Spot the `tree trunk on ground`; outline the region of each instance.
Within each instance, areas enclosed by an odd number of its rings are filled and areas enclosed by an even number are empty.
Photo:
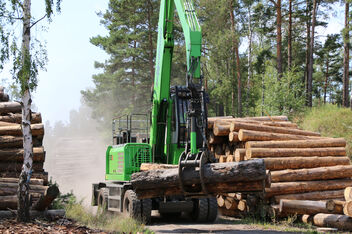
[[[237,162],[244,161],[246,153],[246,150],[244,149],[236,149],[234,156],[235,154],[235,161]]]
[[[332,190],[324,191],[312,192],[296,194],[291,194],[275,196],[274,199],[275,203],[279,203],[281,199],[294,200],[327,200],[343,198],[344,192],[343,188],[339,190]]]
[[[254,148],[246,149],[246,159],[255,158],[280,157],[301,157],[308,156],[306,157],[318,156],[322,157],[333,156],[345,156],[346,154],[346,149],[343,147],[333,147],[329,148]]]
[[[0,129],[0,135],[23,136],[24,132],[23,129],[23,125],[14,125],[12,126],[1,126]],[[31,130],[31,136],[43,136],[44,134],[44,125],[42,124],[34,124],[32,125],[28,124],[28,128],[32,129]],[[30,94],[28,94],[29,96],[25,97],[30,99]],[[30,118],[30,115],[27,117]],[[23,145],[25,145],[24,142]]]
[[[252,160],[247,162],[231,163],[216,163],[206,164],[204,167],[204,182],[209,192],[217,194],[219,191],[226,192],[236,192],[238,190],[249,190],[247,189],[258,191],[265,186],[264,181],[267,177],[263,160]],[[133,174],[131,180],[132,185],[140,198],[154,197],[174,194],[182,194],[180,187],[178,173],[178,169],[154,170],[141,172]],[[193,170],[189,170],[185,169],[183,173],[184,182],[186,186],[195,185],[199,185],[200,186],[199,173]]]
[[[342,166],[324,167],[315,168],[307,169],[302,169],[292,170],[292,169],[280,171],[275,171],[271,172],[272,182],[280,182],[299,181],[322,180],[335,179],[348,178],[352,177],[352,165],[340,165]]]
[[[350,102],[349,95],[349,47],[349,19],[350,21],[349,12],[349,2],[345,0],[345,26],[343,34],[344,48],[344,57],[343,64],[344,62],[343,81],[343,94],[342,105],[345,107],[349,107]]]
[[[346,145],[346,140],[343,138],[331,138],[331,139],[309,140],[301,140],[279,141],[252,141],[246,142],[246,146],[245,144],[246,149],[253,148],[313,148],[334,147],[345,147]]]
[[[313,223],[315,226],[322,227],[330,227],[337,228],[340,230],[352,231],[352,218],[348,216],[344,215],[330,214],[318,213],[320,214],[316,214],[313,218]]]
[[[267,126],[256,124],[248,123],[235,122],[231,123],[230,131],[234,131],[237,132],[241,129],[257,131],[261,131],[266,132],[275,133],[290,134],[295,135],[314,136],[320,136],[320,134],[315,132],[289,128],[281,127],[277,127]]]
[[[347,157],[285,157],[279,157],[277,158],[264,158],[266,169],[272,171],[277,170],[294,169],[309,168],[324,167],[342,165],[350,165],[350,159]]]
[[[300,215],[308,214],[310,215],[320,213],[331,213],[334,209],[334,207],[332,201],[320,201],[300,200],[284,200],[284,199],[280,201],[280,211],[281,213],[290,214],[302,214]]]
[[[265,132],[248,130],[241,129],[239,132],[239,140],[242,141],[267,141],[276,140],[281,141],[281,140],[285,141],[290,140],[300,140],[307,139],[311,140],[314,139],[320,139],[322,138],[313,137],[309,136],[297,135],[278,133]]]
[[[21,124],[22,122],[22,114],[18,113],[17,114],[13,114],[4,116],[0,116],[0,121],[4,121],[5,122]],[[32,113],[31,120],[31,124],[37,124],[42,122],[41,114],[39,113]]]
[[[22,162],[23,160],[24,149],[5,149],[1,150],[0,148],[0,162]],[[32,158],[34,162],[44,162],[45,158],[45,154],[44,149],[43,147],[36,147],[38,148],[33,148],[33,154]]]
[[[0,114],[13,113],[21,113],[21,104],[17,102],[0,102]]]
[[[60,193],[58,188],[55,184],[50,186],[49,187],[45,192],[45,193],[33,206],[33,208],[34,210],[43,211],[47,208],[49,207],[49,206],[52,202],[59,194]]]
[[[269,198],[276,195],[290,194],[299,193],[311,192],[316,191],[335,190],[342,189],[344,188],[352,185],[352,180],[350,179],[340,179],[338,180],[326,180],[314,181],[292,182],[288,182],[272,183],[270,188],[266,188],[266,196]]]

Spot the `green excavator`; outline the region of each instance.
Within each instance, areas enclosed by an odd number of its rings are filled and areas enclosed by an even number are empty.
[[[217,203],[215,197],[209,197],[203,182],[195,189],[184,184],[187,179],[183,175],[184,168],[191,169],[201,168],[204,164],[214,161],[214,158],[208,149],[206,134],[207,128],[207,109],[206,104],[208,98],[203,86],[200,66],[201,58],[202,36],[201,29],[192,0],[160,0],[160,8],[154,86],[152,96],[152,105],[151,120],[145,122],[141,117],[149,115],[131,115],[113,119],[113,144],[106,149],[106,168],[105,181],[93,184],[92,199],[92,205],[114,212],[126,213],[133,217],[150,223],[152,210],[158,210],[161,215],[176,216],[186,212],[195,222],[213,222],[217,216]],[[179,170],[180,186],[183,192],[183,196],[156,197],[151,199],[138,199],[130,181],[132,173],[139,172],[141,163],[178,164]],[[175,12],[177,12],[183,30],[186,48],[187,64],[186,81],[184,86],[178,86],[170,87],[171,72],[174,43],[174,32],[173,32]],[[200,182],[203,176],[200,169]]]

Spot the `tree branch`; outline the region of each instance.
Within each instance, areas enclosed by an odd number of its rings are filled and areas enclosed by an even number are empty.
[[[47,15],[46,13],[45,15],[33,23],[30,27],[31,28],[36,24],[48,16]]]
[[[277,3],[273,0],[268,0],[273,3],[275,7],[277,7]]]

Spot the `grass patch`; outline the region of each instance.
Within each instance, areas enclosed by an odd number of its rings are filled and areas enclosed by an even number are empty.
[[[288,232],[305,233],[318,233],[312,225],[307,224],[300,222],[296,222],[297,218],[296,216],[292,216],[285,219],[283,219],[279,221],[266,221],[252,217],[247,217],[237,220],[234,221],[234,224],[242,224],[251,225],[256,228],[261,229],[268,230],[272,230]]]
[[[347,108],[338,107],[337,105],[329,104],[319,106],[308,109],[303,113],[293,116],[292,120],[298,124],[302,129],[318,132],[325,137],[340,137],[344,138],[347,142],[347,154],[351,159],[352,153],[352,113],[351,109]]]
[[[119,233],[152,233],[151,231],[147,230],[143,224],[138,222],[133,219],[126,217],[122,215],[111,215],[107,213],[94,215],[85,209],[82,205],[78,203],[73,203],[75,204],[70,204],[66,206],[66,215],[67,217],[76,221],[82,225],[84,225],[90,228]]]

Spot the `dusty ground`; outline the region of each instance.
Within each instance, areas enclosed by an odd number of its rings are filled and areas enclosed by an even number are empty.
[[[0,233],[8,234],[17,233],[28,233],[34,234],[49,233],[57,234],[60,233],[99,233],[104,234],[105,232],[98,230],[91,229],[66,219],[60,219],[56,221],[51,222],[42,220],[35,220],[29,223],[19,223],[12,219],[0,219]]]
[[[298,232],[283,231],[279,231],[271,229],[262,225],[241,224],[241,220],[229,217],[219,216],[215,223],[211,224],[196,224],[190,221],[186,217],[182,217],[179,219],[170,219],[170,220],[163,218],[157,216],[152,219],[153,223],[146,226],[148,229],[156,233],[238,233],[242,234],[253,233],[271,234],[278,233],[296,233]],[[277,227],[281,230],[286,230],[286,227]],[[301,229],[296,229],[301,232],[305,232],[307,230]]]

